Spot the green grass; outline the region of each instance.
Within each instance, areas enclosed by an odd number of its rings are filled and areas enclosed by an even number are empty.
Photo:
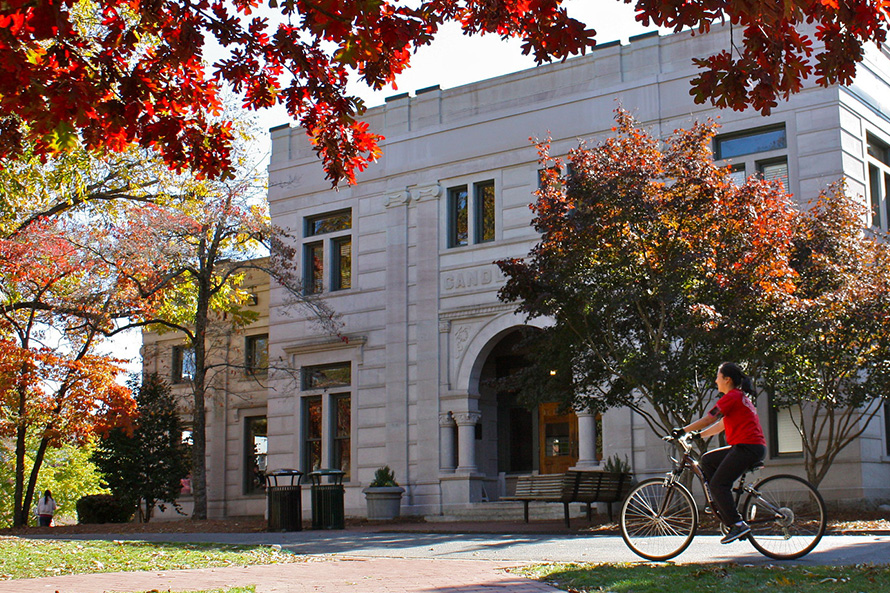
[[[276,546],[243,546],[207,544],[129,542],[88,540],[82,541],[34,540],[11,537],[0,537],[0,581],[4,580],[75,574],[127,571],[168,570],[299,562],[301,557],[282,550]]]
[[[822,566],[744,566],[733,564],[711,565],[605,564],[545,564],[513,571],[524,576],[541,580],[561,589],[575,593],[695,593],[885,593],[890,579],[890,565]]]

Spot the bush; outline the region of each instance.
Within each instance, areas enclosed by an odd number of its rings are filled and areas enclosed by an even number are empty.
[[[130,520],[134,511],[133,506],[107,494],[85,496],[79,499],[76,504],[78,523],[82,524],[109,523],[124,523]]]
[[[387,465],[376,470],[372,481],[369,485],[369,487],[394,487],[399,485],[395,480],[394,473]]]

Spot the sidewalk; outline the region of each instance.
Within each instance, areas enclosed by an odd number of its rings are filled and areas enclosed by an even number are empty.
[[[476,561],[438,559],[311,557],[304,563],[158,572],[114,573],[52,577],[0,582],[0,593],[94,593],[160,591],[188,591],[254,585],[257,593],[487,593],[497,592],[524,593],[551,593],[559,590],[548,585],[511,574],[505,570],[522,564],[480,560]]]

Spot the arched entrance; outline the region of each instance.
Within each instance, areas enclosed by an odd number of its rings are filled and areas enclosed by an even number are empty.
[[[544,403],[531,408],[520,401],[518,393],[505,385],[503,380],[527,365],[525,354],[518,349],[524,331],[534,331],[534,327],[515,328],[500,335],[488,353],[479,376],[479,406],[482,417],[481,424],[480,471],[489,477],[534,473],[561,473],[575,465],[578,460],[578,416],[571,410],[563,410],[558,403]]]

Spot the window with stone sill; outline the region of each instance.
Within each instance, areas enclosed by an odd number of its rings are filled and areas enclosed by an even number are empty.
[[[495,240],[496,228],[495,180],[486,180],[469,185],[465,184],[448,188],[447,193],[447,247],[452,248],[490,242]]]
[[[770,126],[715,136],[714,142],[714,156],[717,161],[728,161],[730,179],[738,185],[743,185],[749,176],[754,175],[767,181],[779,181],[786,192],[790,190],[788,161],[787,154],[787,136],[784,123]]]
[[[175,384],[185,383],[193,379],[196,369],[195,353],[192,347],[181,345],[177,345],[172,348],[171,359],[171,381]]]
[[[245,417],[244,428],[244,444],[245,448],[244,453],[244,494],[252,494],[264,491],[265,487],[265,473],[267,469],[268,432],[266,416]]]
[[[890,146],[871,134],[867,134],[868,173],[868,186],[870,206],[870,222],[871,226],[885,231],[890,230]]]
[[[308,472],[329,468],[338,469],[345,472],[344,480],[348,480],[351,472],[351,394],[349,388],[351,384],[351,364],[347,362],[303,367],[301,387],[305,394],[301,398],[302,436],[303,455],[302,464],[303,472]]]
[[[308,294],[317,294],[327,291],[338,291],[352,288],[352,217],[350,208],[308,217],[304,218],[303,265],[303,277],[304,291]]]
[[[266,375],[268,371],[268,334],[245,336],[245,368],[246,374],[256,376]]]

